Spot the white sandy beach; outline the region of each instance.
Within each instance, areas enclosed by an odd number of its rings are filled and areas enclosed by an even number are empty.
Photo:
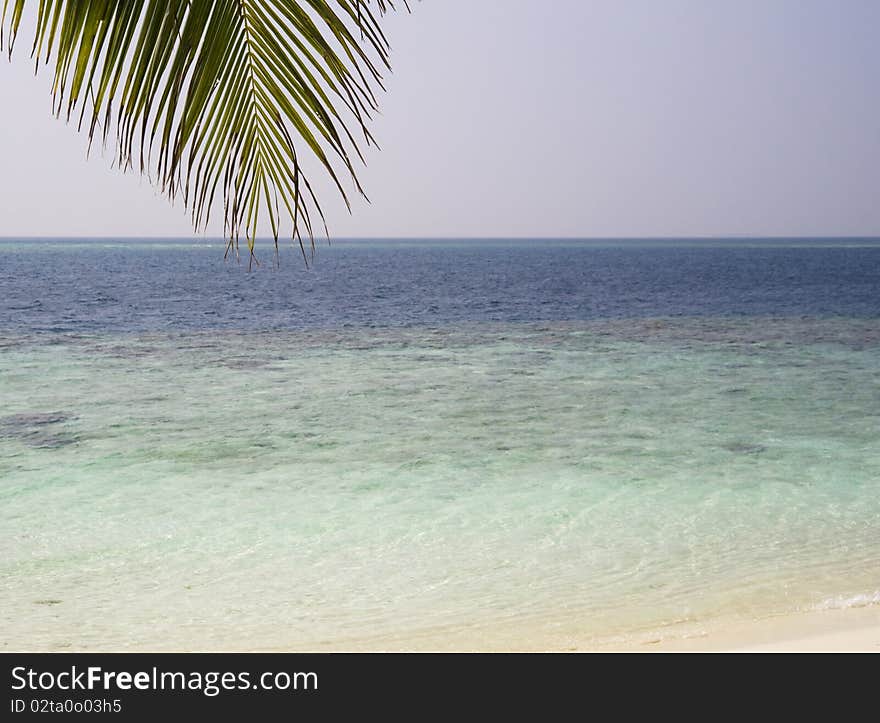
[[[698,637],[643,642],[631,647],[621,648],[627,651],[697,652],[704,651],[729,652],[880,652],[880,604],[870,606],[787,615],[719,629]]]
[[[439,652],[707,652],[880,652],[880,604],[862,606],[782,615],[751,621],[709,621],[705,624],[691,623],[633,637],[623,643],[581,638],[573,628],[561,621],[553,633],[541,621],[533,620],[534,627],[525,621],[502,623],[490,628],[439,628],[392,638],[382,637],[338,640],[315,649],[320,652],[334,651]],[[287,648],[268,648],[274,652]]]

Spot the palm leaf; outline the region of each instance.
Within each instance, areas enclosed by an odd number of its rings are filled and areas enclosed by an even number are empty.
[[[207,227],[213,208],[222,204],[228,251],[238,252],[240,237],[245,238],[252,262],[260,214],[268,215],[277,252],[282,223],[287,223],[307,262],[304,235],[313,251],[316,222],[326,227],[322,211],[297,154],[305,148],[320,162],[350,207],[343,179],[348,178],[362,195],[353,162],[363,159],[360,145],[373,143],[367,124],[376,108],[375,89],[382,88],[382,71],[388,67],[388,44],[381,28],[381,17],[393,6],[392,0],[39,0],[32,53],[38,64],[54,62],[54,112],[86,128],[91,142],[97,135],[106,143],[113,134],[119,166],[147,172],[172,199],[182,197],[196,229]],[[0,23],[0,46],[12,54],[27,0],[4,0]]]

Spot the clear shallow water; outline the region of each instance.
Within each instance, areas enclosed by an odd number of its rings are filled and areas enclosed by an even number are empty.
[[[114,263],[100,268],[102,244],[0,246],[7,269],[0,287],[12,310],[0,327],[0,620],[6,649],[110,648],[567,647],[699,632],[720,621],[880,600],[880,248],[593,247],[563,243],[536,249],[499,243],[477,246],[342,246],[321,252],[318,272],[303,272],[290,260],[280,272],[218,267],[218,249],[117,244]]]

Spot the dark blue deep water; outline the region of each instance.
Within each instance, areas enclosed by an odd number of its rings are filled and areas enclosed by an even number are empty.
[[[4,313],[0,327],[5,332],[104,332],[239,329],[245,330],[417,325],[480,321],[537,321],[645,317],[706,316],[880,316],[880,242],[869,240],[792,241],[622,242],[483,241],[463,242],[342,242],[320,247],[312,268],[306,270],[300,257],[285,249],[279,269],[273,268],[271,253],[264,247],[262,267],[248,274],[246,263],[223,262],[223,243],[154,241],[10,240],[0,241],[3,268],[0,284]]]

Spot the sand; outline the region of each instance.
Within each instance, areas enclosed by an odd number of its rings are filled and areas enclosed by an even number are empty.
[[[712,621],[705,624],[692,623],[667,628],[663,633],[648,633],[623,642],[597,641],[582,637],[565,625],[550,635],[544,625],[539,631],[520,620],[497,624],[490,629],[451,627],[425,630],[418,634],[403,634],[399,637],[378,636],[374,638],[338,640],[321,647],[318,651],[465,652],[703,652],[880,652],[880,604],[867,604],[863,606],[783,615],[750,621]]]
[[[630,651],[670,651],[779,652],[880,652],[880,604],[862,607],[787,615],[721,628],[697,637],[682,639],[669,639],[658,642],[644,642],[624,649]]]

